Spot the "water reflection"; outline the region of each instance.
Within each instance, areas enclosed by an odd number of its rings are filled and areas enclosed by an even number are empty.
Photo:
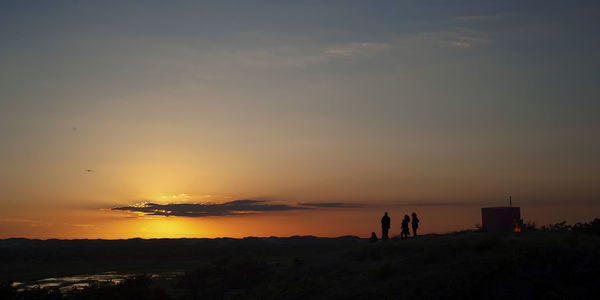
[[[14,282],[12,285],[20,291],[33,288],[57,288],[61,291],[67,291],[73,289],[80,289],[88,286],[94,282],[111,282],[117,284],[122,282],[127,278],[136,275],[132,273],[106,272],[98,274],[82,275],[59,277],[55,277],[47,278],[31,282]],[[166,273],[154,274],[148,274],[153,278],[157,278],[172,279],[178,276],[184,275],[184,272],[164,272]]]

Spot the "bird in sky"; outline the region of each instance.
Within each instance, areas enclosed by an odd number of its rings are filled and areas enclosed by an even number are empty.
[[[94,171],[91,169],[85,169],[84,171],[90,173]]]

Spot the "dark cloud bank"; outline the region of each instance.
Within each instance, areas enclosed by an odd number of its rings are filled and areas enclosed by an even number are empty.
[[[356,205],[344,203],[300,203],[296,206],[284,204],[270,204],[265,201],[259,200],[236,200],[234,201],[217,204],[193,204],[189,203],[171,204],[143,203],[144,204],[111,208],[114,210],[119,210],[143,213],[149,215],[175,216],[194,217],[224,216],[231,215],[237,215],[275,211],[304,210],[308,210],[318,208],[349,208],[356,207]]]

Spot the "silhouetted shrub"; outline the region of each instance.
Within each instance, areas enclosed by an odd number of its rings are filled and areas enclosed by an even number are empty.
[[[58,289],[52,288],[41,288],[35,287],[37,288],[28,289],[24,291],[16,293],[16,299],[39,300],[57,300],[64,299],[62,295]]]
[[[12,286],[12,282],[8,281],[2,281],[4,282],[0,282],[0,299],[14,299],[16,292],[15,288]]]
[[[579,222],[572,226],[572,231],[575,232],[585,233],[596,234],[600,234],[600,220],[599,218],[595,218],[594,220],[589,223],[579,223]]]
[[[481,250],[491,250],[495,248],[499,243],[500,241],[498,237],[494,236],[487,236],[485,237],[484,237],[475,245],[476,249]]]
[[[537,226],[535,222],[527,222],[522,225],[522,231],[526,231],[531,232],[536,231],[538,230]]]
[[[473,226],[475,227],[475,232],[484,232],[485,230],[481,223],[477,223]]]
[[[96,281],[92,282],[89,286],[79,290],[74,290],[67,294],[67,299],[90,299],[94,300],[107,299],[116,300],[121,299],[125,300],[138,299],[151,299],[149,300],[169,299],[169,297],[163,289],[152,285],[153,283],[151,277],[147,275],[137,275],[126,279],[121,283],[115,283],[111,281],[106,281],[102,282]]]
[[[396,272],[396,270],[393,265],[389,262],[385,262],[385,263],[381,265],[381,266],[374,270],[374,275],[377,280],[384,280],[389,278],[393,276]]]
[[[581,223],[579,222],[573,225],[569,225],[564,221],[555,224],[551,224],[544,226],[540,229],[544,231],[555,232],[570,232],[581,233],[596,234],[600,234],[600,218],[596,218],[589,223]]]
[[[566,221],[564,221],[554,224],[550,224],[542,227],[542,230],[552,232],[569,232],[572,230],[572,226],[566,224]]]
[[[221,299],[226,292],[233,290],[248,290],[253,288],[261,282],[265,277],[269,268],[267,264],[249,258],[232,260],[228,258],[221,258],[215,260],[208,264],[201,265],[192,271],[186,273],[179,281],[178,286],[187,290],[188,296],[205,299]]]

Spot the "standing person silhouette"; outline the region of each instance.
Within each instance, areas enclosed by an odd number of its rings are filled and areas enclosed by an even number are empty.
[[[408,238],[408,237],[410,234],[409,228],[410,218],[408,215],[405,215],[401,223],[401,238]]]
[[[389,239],[388,232],[390,227],[391,220],[389,216],[388,217],[388,212],[385,212],[385,213],[381,220],[382,231],[382,235],[381,239],[384,240],[385,240]]]
[[[417,232],[419,221],[418,217],[417,219],[417,215],[414,211],[412,214],[412,223],[411,221],[413,233],[413,237],[415,237],[417,236]]]

